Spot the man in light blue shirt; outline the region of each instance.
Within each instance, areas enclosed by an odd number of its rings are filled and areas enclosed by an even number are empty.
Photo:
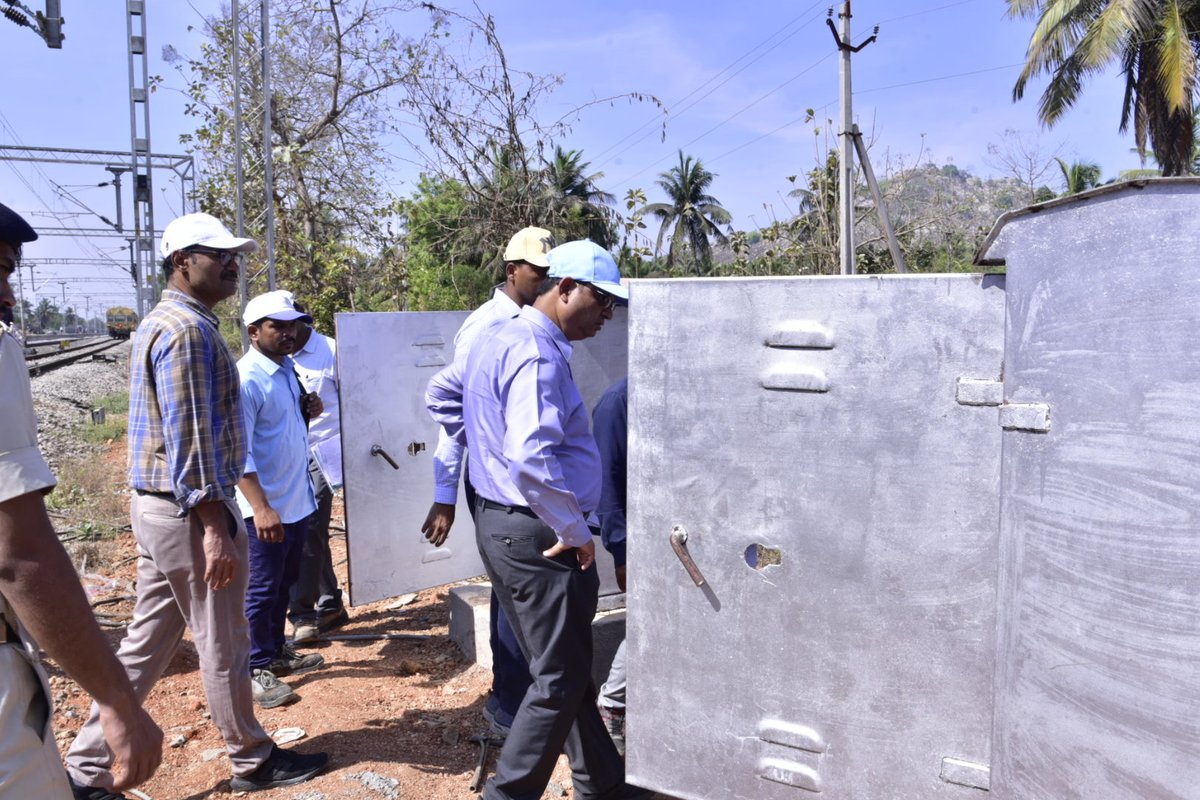
[[[458,388],[460,395],[468,357],[474,343],[483,332],[498,322],[516,316],[523,307],[533,302],[549,271],[548,252],[556,245],[552,233],[540,227],[525,227],[511,238],[504,252],[506,280],[493,292],[493,297],[469,315],[455,336],[454,362],[445,370],[442,380]],[[492,658],[493,683],[482,713],[498,736],[505,737],[532,679],[514,631],[493,590],[491,598],[489,642]],[[429,541],[439,547],[444,543],[454,522],[458,485],[461,474],[468,504],[472,511],[476,492],[462,468],[465,457],[465,447],[439,429],[438,446],[433,458],[435,486],[434,499],[422,529]]]
[[[323,658],[315,654],[300,655],[285,639],[285,625],[291,587],[296,581],[309,518],[317,508],[308,471],[307,419],[320,415],[323,407],[317,395],[304,393],[289,355],[295,348],[297,320],[311,321],[311,317],[295,309],[289,292],[272,291],[251,299],[243,314],[252,347],[237,361],[249,454],[237,490],[237,502],[249,534],[250,577],[246,597],[246,613],[251,635],[250,665],[255,702],[267,709],[298,700],[292,689],[279,681],[277,676],[310,671],[323,665]]]
[[[449,435],[468,446],[470,475],[477,494],[475,509],[478,546],[500,602],[512,622],[534,678],[518,711],[492,777],[484,788],[484,800],[536,800],[543,795],[560,752],[565,748],[571,763],[575,796],[584,800],[616,800],[649,797],[653,794],[624,784],[624,765],[600,718],[592,677],[592,620],[596,611],[599,580],[594,569],[595,544],[589,522],[599,503],[601,466],[588,415],[570,372],[571,342],[594,336],[611,316],[614,305],[628,296],[611,255],[588,240],[561,245],[549,253],[550,272],[536,299],[512,319],[494,324],[470,351],[462,388],[447,384],[442,373],[431,380],[427,396],[428,409]]]

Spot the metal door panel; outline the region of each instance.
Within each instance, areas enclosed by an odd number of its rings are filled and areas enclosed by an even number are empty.
[[[993,793],[998,800],[1145,800],[1197,798],[1200,784],[1200,394],[1200,367],[1196,343],[1200,289],[1194,268],[1200,243],[1198,186],[1161,183],[1121,194],[1102,196],[1015,221],[1005,230],[1009,275],[1005,402],[1047,408],[1048,432],[1005,431],[1003,438],[1000,638]]]
[[[464,493],[460,491],[454,527],[442,548],[434,548],[419,531],[433,497],[432,457],[436,448],[438,427],[425,410],[424,391],[429,378],[453,359],[453,337],[469,312],[439,312],[431,313],[346,313],[336,315],[340,385],[350,601],[356,605],[483,574]],[[399,468],[395,470],[381,455],[371,455],[374,446],[382,447]]]
[[[765,800],[814,796],[860,800],[921,800],[979,796],[990,758],[1000,434],[994,409],[963,405],[956,398],[959,378],[997,381],[1002,369],[1003,288],[998,278],[942,276],[643,281],[634,286],[630,338],[630,539],[628,770],[631,782],[689,800]],[[685,545],[706,583],[697,588],[670,544],[671,531],[686,531]],[[745,552],[758,546],[779,552],[781,563],[755,570]]]
[[[454,527],[441,549],[431,546],[419,531],[433,497],[432,457],[437,443],[437,427],[425,409],[424,393],[429,378],[453,359],[453,337],[470,312],[408,312],[400,313],[346,313],[337,315],[348,551],[349,593],[353,605],[482,575],[484,571],[476,549],[473,526],[461,490]],[[595,338],[575,343],[572,370],[584,401],[591,409],[608,386],[626,374],[626,311],[622,308]],[[602,594],[618,594],[611,556],[598,545],[597,558]],[[371,454],[374,445],[380,446],[399,466],[394,470],[382,456]]]

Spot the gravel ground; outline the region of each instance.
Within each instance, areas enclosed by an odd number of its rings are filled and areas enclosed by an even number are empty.
[[[32,393],[38,421],[38,438],[43,455],[56,473],[67,463],[87,455],[95,450],[74,433],[80,425],[88,424],[92,405],[89,401],[128,389],[130,344],[126,341],[105,353],[116,358],[115,363],[100,361],[82,361],[31,379]]]

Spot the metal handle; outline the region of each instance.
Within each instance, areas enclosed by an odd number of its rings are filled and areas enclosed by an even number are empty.
[[[373,444],[370,449],[370,454],[373,456],[381,456],[393,469],[398,470],[400,469],[396,461],[378,444]]]
[[[676,555],[682,563],[689,576],[697,587],[703,586],[706,581],[687,549],[688,534],[682,526],[674,526],[670,535],[670,543]]]

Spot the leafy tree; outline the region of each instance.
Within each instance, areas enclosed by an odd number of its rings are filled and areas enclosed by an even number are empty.
[[[567,234],[564,239],[588,238],[608,250],[614,243],[614,214],[610,206],[616,202],[614,196],[597,188],[597,182],[605,176],[602,172],[587,174],[589,163],[582,160],[584,154],[577,150],[565,150],[560,146],[556,146],[552,157],[545,167],[545,177],[548,193],[548,207],[554,222],[560,225]]]
[[[1191,168],[1194,136],[1193,101],[1196,88],[1197,47],[1200,43],[1200,2],[1186,0],[1007,0],[1009,13],[1013,17],[1037,17],[1038,21],[1030,40],[1025,65],[1013,89],[1014,101],[1022,98],[1030,78],[1045,74],[1051,76],[1039,103],[1039,117],[1045,125],[1054,125],[1079,98],[1087,78],[1100,73],[1118,62],[1126,79],[1119,128],[1124,133],[1132,120],[1137,147],[1144,152],[1148,139],[1164,175],[1184,175]]]
[[[727,242],[727,238],[718,225],[729,225],[732,217],[708,191],[716,176],[704,168],[701,161],[685,155],[679,150],[679,164],[660,174],[656,184],[667,194],[669,201],[665,203],[652,203],[642,208],[642,213],[657,217],[661,222],[656,244],[656,253],[661,251],[663,238],[668,228],[674,227],[667,259],[667,267],[673,266],[679,261],[690,262],[698,275],[711,266],[712,258],[710,236],[723,244]]]
[[[33,318],[39,331],[43,332],[58,328],[61,317],[57,306],[51,299],[43,297],[38,303],[33,314]]]
[[[1062,159],[1055,157],[1062,174],[1065,188],[1064,195],[1073,195],[1100,185],[1101,179],[1101,165],[1092,162],[1076,161],[1069,164]]]

